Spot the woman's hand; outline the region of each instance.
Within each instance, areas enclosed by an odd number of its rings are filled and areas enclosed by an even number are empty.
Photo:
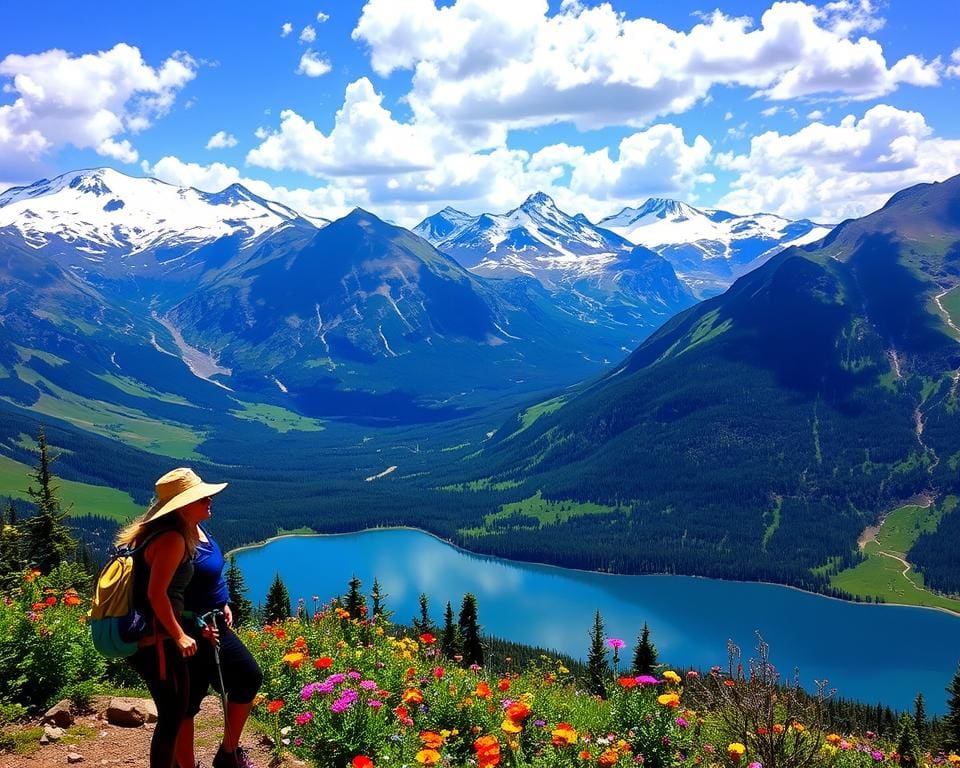
[[[177,645],[183,657],[190,657],[196,654],[197,650],[197,643],[195,639],[184,633],[177,641]]]
[[[224,605],[222,610],[225,622],[228,627],[232,628],[233,624],[233,618],[232,611],[228,603]]]

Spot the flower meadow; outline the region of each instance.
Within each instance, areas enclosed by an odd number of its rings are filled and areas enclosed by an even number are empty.
[[[652,768],[891,768],[899,765],[960,767],[958,755],[903,754],[873,734],[835,733],[823,726],[822,697],[802,695],[781,683],[763,658],[744,669],[731,654],[728,666],[700,672],[658,668],[654,675],[617,674],[623,642],[609,637],[606,644],[616,658],[605,681],[606,697],[596,696],[559,661],[543,656],[521,669],[500,658],[497,672],[442,655],[437,638],[428,632],[418,634],[380,618],[355,618],[336,600],[307,616],[238,632],[264,669],[264,684],[255,704],[255,717],[277,750],[320,768],[366,768],[435,766],[506,767],[514,768],[648,766]],[[104,690],[138,683],[124,662],[107,662],[93,648],[85,620],[89,600],[35,572],[28,572],[18,586],[0,599],[0,726],[12,711],[35,713],[63,697],[84,698],[75,681]]]
[[[256,716],[272,734],[276,748],[319,767],[430,766],[528,767],[701,766],[708,768],[862,768],[910,762],[868,733],[861,736],[828,732],[816,718],[824,697],[804,695],[780,684],[764,656],[746,672],[738,662],[702,673],[661,669],[654,675],[609,675],[606,698],[591,695],[560,662],[545,657],[524,668],[495,673],[443,656],[432,633],[416,635],[379,619],[356,619],[335,601],[307,617],[240,633],[265,672],[264,685],[256,704]],[[928,765],[960,763],[960,756],[917,756]],[[624,644],[613,638],[607,644],[616,653]]]

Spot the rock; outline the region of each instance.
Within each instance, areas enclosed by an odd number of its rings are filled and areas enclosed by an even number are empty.
[[[126,727],[139,727],[148,722],[156,722],[157,716],[156,708],[152,700],[146,699],[123,697],[115,697],[110,700],[106,712],[106,717],[109,724]]]
[[[64,731],[60,728],[50,725],[45,725],[43,737],[47,739],[47,743],[59,741],[64,736]]]
[[[71,711],[71,706],[70,701],[65,699],[59,702],[48,710],[44,715],[41,722],[44,724],[51,724],[61,728],[67,728],[74,724],[74,717]]]
[[[67,754],[67,763],[72,764],[82,762],[84,761],[84,757],[78,753],[72,752]]]

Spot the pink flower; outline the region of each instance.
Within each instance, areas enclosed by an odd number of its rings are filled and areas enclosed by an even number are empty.
[[[313,714],[310,710],[297,715],[295,719],[296,726],[302,726],[309,722],[313,719]]]
[[[615,650],[619,650],[625,646],[625,642],[619,638],[612,638],[612,637],[607,640],[607,645]]]

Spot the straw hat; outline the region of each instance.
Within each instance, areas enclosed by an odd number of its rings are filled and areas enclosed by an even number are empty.
[[[209,497],[219,493],[227,487],[227,483],[212,484],[203,482],[199,476],[190,468],[177,468],[167,473],[157,480],[155,484],[155,493],[156,499],[145,514],[145,521],[151,521],[169,513],[175,511],[201,499]]]

